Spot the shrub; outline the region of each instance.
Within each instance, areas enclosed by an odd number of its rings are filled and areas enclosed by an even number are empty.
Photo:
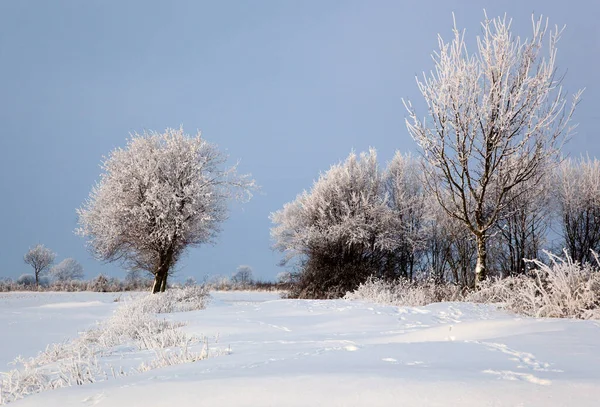
[[[210,298],[208,290],[205,286],[189,286],[177,289],[171,289],[164,292],[145,296],[131,305],[140,308],[143,313],[161,313],[182,312],[198,310],[205,308]]]
[[[420,282],[411,282],[405,279],[401,279],[393,281],[389,281],[373,278],[369,278],[366,282],[360,285],[355,291],[347,293],[344,298],[350,300],[363,300],[370,301],[382,304],[400,306],[423,306],[434,302],[459,301],[463,296],[460,287],[452,284],[437,284],[432,280],[428,280]]]
[[[36,284],[35,276],[31,274],[22,274],[16,281],[17,285],[19,285],[25,287],[34,287]]]
[[[575,261],[565,252],[564,258],[545,252],[550,260],[549,265],[537,260],[528,261],[533,267],[529,274],[499,279],[488,279],[482,282],[476,291],[467,291],[450,284],[436,284],[432,281],[412,282],[405,280],[387,281],[370,278],[355,291],[347,293],[344,298],[351,300],[364,300],[384,304],[400,306],[421,306],[436,302],[451,301],[463,301],[483,303],[496,303],[510,311],[532,317],[552,317],[590,319],[600,319],[600,271],[589,263],[581,264]],[[598,268],[600,263],[594,252]]]
[[[561,258],[545,251],[550,260],[550,264],[545,264],[538,260],[529,261],[535,266],[529,275],[484,282],[479,290],[466,297],[470,301],[492,303],[502,303],[505,308],[514,312],[535,317],[564,317],[584,319],[600,319],[600,272],[589,263],[581,264],[575,261],[565,252],[565,257]],[[597,265],[600,266],[598,258],[594,252]]]

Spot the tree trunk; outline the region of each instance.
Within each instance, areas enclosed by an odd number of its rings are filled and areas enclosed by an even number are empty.
[[[152,293],[154,294],[159,292],[162,285],[162,282],[163,278],[162,273],[157,272],[155,275],[154,282],[152,288]]]
[[[168,273],[165,273],[165,274],[162,280],[160,288],[160,292],[165,292],[165,291],[167,287],[167,283]]]
[[[473,283],[474,288],[476,288],[479,282],[485,280],[487,277],[487,249],[486,247],[487,243],[485,235],[476,236],[477,246],[477,260],[475,272],[475,277]]]

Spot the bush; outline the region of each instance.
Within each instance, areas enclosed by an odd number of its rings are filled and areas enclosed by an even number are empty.
[[[36,285],[36,283],[35,276],[31,274],[22,274],[16,281],[17,285],[19,285],[25,287],[32,287]]]
[[[210,298],[208,290],[205,286],[189,286],[176,289],[171,289],[161,293],[147,295],[135,302],[135,307],[139,307],[142,313],[163,313],[182,312],[198,310],[205,308]]]
[[[434,302],[459,301],[463,298],[462,290],[457,286],[452,284],[436,284],[433,280],[429,280],[421,282],[411,282],[405,279],[401,279],[394,281],[387,281],[374,278],[369,278],[366,282],[360,285],[355,291],[347,293],[343,298],[350,300],[365,300],[387,305],[404,306],[423,306]]]
[[[466,300],[477,302],[494,303],[502,303],[505,308],[514,312],[535,317],[563,317],[585,319],[600,319],[600,272],[589,263],[583,264],[576,262],[565,252],[564,259],[545,251],[550,260],[550,264],[545,264],[538,260],[529,261],[535,266],[529,275],[523,276],[511,277],[501,280],[492,280],[481,283],[479,290],[469,295]],[[600,266],[598,258],[594,252],[597,265]]]
[[[467,291],[450,284],[436,284],[432,281],[414,282],[399,280],[391,282],[370,278],[355,291],[347,293],[344,298],[351,300],[365,300],[383,304],[399,306],[421,306],[436,302],[451,301],[464,301],[482,303],[494,303],[501,304],[503,308],[516,313],[534,317],[551,317],[589,319],[600,319],[600,272],[589,263],[581,264],[572,260],[566,252],[564,259],[546,252],[550,260],[549,265],[537,260],[528,261],[534,266],[529,274],[501,279],[488,279],[480,283],[476,291]],[[594,252],[598,268],[600,263]]]
[[[16,284],[21,287],[30,289],[31,288],[36,287],[36,282],[34,274],[23,274],[16,280]],[[39,277],[39,286],[45,288],[49,287],[49,279],[46,277]]]

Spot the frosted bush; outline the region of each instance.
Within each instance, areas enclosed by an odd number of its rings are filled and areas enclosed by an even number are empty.
[[[383,304],[399,306],[423,306],[434,302],[453,301],[459,301],[462,295],[461,290],[458,286],[447,284],[436,284],[432,281],[416,282],[410,282],[404,279],[400,279],[395,281],[387,281],[374,278],[369,278],[366,282],[360,285],[355,291],[347,293],[344,298],[350,300],[365,300]]]
[[[480,283],[477,290],[463,293],[457,286],[430,282],[411,283],[405,280],[400,280],[391,282],[370,278],[356,290],[346,294],[345,299],[354,300],[365,300],[383,304],[399,306],[423,306],[434,302],[451,301],[463,301],[483,303],[496,303],[513,312],[534,317],[554,317],[588,319],[600,319],[600,271],[589,263],[581,264],[572,260],[566,252],[564,258],[545,252],[551,261],[548,265],[538,260],[529,261],[533,266],[530,274],[502,279],[488,279]],[[598,268],[600,263],[594,252]]]
[[[165,292],[147,295],[133,304],[137,307],[140,307],[143,313],[161,313],[184,312],[204,309],[206,306],[210,297],[207,289],[203,286],[188,286],[183,288],[167,290]]]
[[[529,261],[534,267],[530,276],[524,276],[512,277],[501,280],[489,281],[483,283],[478,291],[470,294],[466,300],[477,302],[496,303],[502,303],[505,308],[514,312],[535,317],[564,317],[584,319],[600,319],[600,272],[589,263],[581,264],[572,260],[566,252],[564,259],[546,252],[551,264],[545,264],[538,260]],[[596,265],[600,266],[596,253]]]

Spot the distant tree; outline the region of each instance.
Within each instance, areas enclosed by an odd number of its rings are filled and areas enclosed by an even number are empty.
[[[197,285],[197,282],[195,278],[191,276],[189,277],[187,277],[184,283],[184,286],[189,287],[189,286],[193,286]]]
[[[247,265],[240,265],[232,277],[232,282],[245,286],[251,283],[253,279],[253,271],[251,267]]]
[[[427,105],[430,120],[422,120],[410,103],[405,103],[409,113],[407,121],[408,130],[420,147],[429,166],[423,166],[428,186],[446,212],[465,225],[477,242],[477,259],[474,282],[487,277],[487,247],[492,228],[496,226],[501,215],[518,195],[513,193],[518,186],[526,182],[538,183],[548,164],[556,161],[561,141],[572,132],[569,123],[581,92],[576,93],[572,107],[567,107],[566,97],[556,76],[556,45],[561,33],[557,28],[549,33],[547,57],[543,53],[548,24],[541,19],[533,21],[532,39],[523,41],[510,33],[511,22],[505,18],[490,19],[486,17],[483,26],[483,35],[477,39],[477,53],[468,53],[465,37],[455,26],[453,40],[448,44],[439,37],[439,51],[433,54],[435,68],[421,80],[416,80]]]
[[[595,264],[592,251],[600,254],[600,161],[596,159],[582,159],[577,162],[570,160],[565,160],[557,170],[557,187],[555,191],[558,205],[559,219],[564,245],[572,259],[581,263],[589,262]]]
[[[239,199],[250,198],[255,184],[249,177],[236,175],[236,166],[223,169],[226,159],[215,146],[208,143],[198,134],[194,137],[189,137],[181,129],[168,129],[163,133],[152,132],[132,135],[126,148],[114,150],[102,165],[103,171],[100,181],[92,190],[89,198],[78,211],[80,228],[76,232],[87,239],[91,250],[95,257],[104,261],[120,261],[131,269],[147,270],[154,275],[153,293],[164,291],[167,285],[167,277],[184,252],[189,248],[212,242],[220,230],[220,226],[227,217],[227,201],[231,198]]]
[[[138,288],[141,284],[143,279],[142,275],[142,271],[138,269],[131,269],[126,271],[125,282],[128,286],[135,288]]]
[[[46,274],[49,270],[55,259],[56,254],[42,244],[38,244],[27,252],[24,257],[24,262],[32,267],[34,271],[35,283],[39,287],[40,277]]]
[[[72,258],[66,258],[57,265],[51,268],[49,274],[52,279],[56,281],[64,281],[79,280],[83,279],[84,275],[84,271],[82,265]]]

